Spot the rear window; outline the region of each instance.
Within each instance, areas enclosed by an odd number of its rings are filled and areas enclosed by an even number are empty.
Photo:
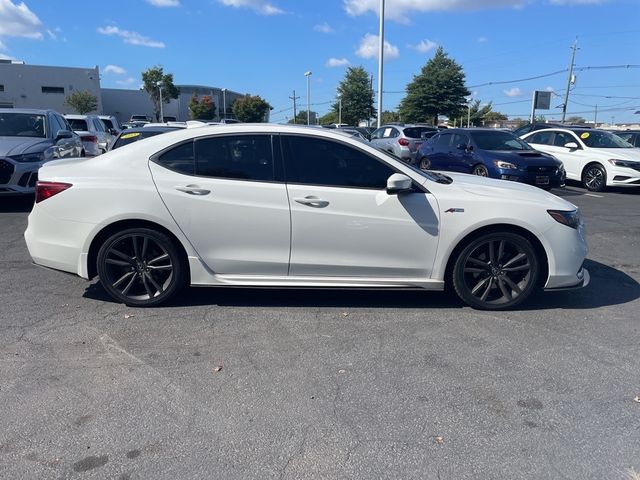
[[[432,132],[437,133],[437,130],[425,127],[408,127],[403,130],[405,136],[411,138],[421,138],[423,132]]]
[[[89,131],[86,120],[82,119],[67,119],[73,131]]]
[[[112,122],[108,119],[101,119],[107,129],[111,129],[115,128]]]

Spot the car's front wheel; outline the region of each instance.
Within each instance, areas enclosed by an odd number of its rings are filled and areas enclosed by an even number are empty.
[[[130,306],[143,307],[157,306],[167,301],[179,291],[185,284],[186,267],[179,251],[172,240],[166,234],[147,228],[132,228],[115,233],[102,244],[97,256],[97,269],[100,282],[108,293],[116,300]]]
[[[605,169],[602,165],[595,163],[587,166],[583,171],[582,180],[583,185],[590,191],[601,192],[605,190],[607,178]]]
[[[488,310],[501,310],[513,307],[523,302],[533,293],[537,286],[540,269],[539,259],[531,242],[523,236],[509,232],[497,232],[483,235],[475,239],[463,248],[455,260],[451,280],[457,294],[466,303],[474,308]]]
[[[488,169],[484,165],[480,164],[474,167],[472,171],[472,174],[485,177],[488,177],[489,175]]]
[[[421,170],[429,170],[431,166],[429,159],[426,157],[422,157],[422,158],[419,165]]]

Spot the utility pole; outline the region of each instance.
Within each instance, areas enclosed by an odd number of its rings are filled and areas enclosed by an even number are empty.
[[[378,95],[377,118],[377,123],[378,129],[381,125],[383,94],[383,73],[384,51],[384,26],[385,4],[385,0],[380,0],[379,21],[379,54],[378,77]]]
[[[310,95],[310,78],[312,74],[312,71],[308,71],[304,74],[307,80],[307,125],[310,125],[310,116],[311,112],[310,108],[311,104]]]
[[[296,124],[297,122],[297,117],[296,102],[300,97],[298,96],[297,98],[295,90],[293,90],[293,96],[288,98],[293,99],[293,123]]]
[[[596,103],[595,107],[594,124],[594,128],[597,128],[597,118],[598,110],[598,106]]]
[[[564,123],[565,121],[566,113],[568,105],[569,95],[570,89],[573,79],[573,70],[574,66],[577,47],[577,37],[573,44],[572,49],[572,54],[571,61],[569,67],[569,71],[566,90],[565,94],[564,103],[562,109],[562,118],[561,122]]]
[[[374,95],[373,84],[374,78],[373,74],[371,74],[370,79],[370,85],[371,105],[369,119],[367,123],[367,126],[371,127],[371,120],[373,116],[373,99]]]
[[[338,122],[341,126],[342,122],[342,99],[340,96],[339,101],[339,122]]]

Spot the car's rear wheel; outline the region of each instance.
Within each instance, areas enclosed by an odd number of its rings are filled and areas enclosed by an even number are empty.
[[[511,308],[525,301],[536,290],[540,268],[538,257],[532,243],[523,236],[509,232],[497,232],[483,235],[470,242],[459,254],[455,261],[451,280],[457,294],[466,303],[474,308],[488,310],[501,310]]]
[[[97,270],[100,281],[107,292],[116,300],[130,306],[147,307],[157,306],[167,301],[184,286],[186,270],[183,260],[173,241],[166,234],[147,228],[132,228],[114,234],[103,243],[97,255]]]
[[[472,174],[485,177],[488,177],[489,173],[487,168],[484,165],[480,164],[474,167],[472,171]]]
[[[587,166],[583,171],[582,180],[583,185],[590,191],[601,192],[606,189],[606,185],[607,177],[605,169],[599,164],[595,163]]]
[[[420,162],[420,169],[425,170],[426,170],[430,169],[431,165],[429,159],[425,157],[423,157]]]

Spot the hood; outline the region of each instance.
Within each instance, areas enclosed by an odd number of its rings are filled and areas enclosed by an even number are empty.
[[[504,199],[505,202],[516,202],[533,203],[539,205],[544,205],[551,209],[572,210],[578,207],[563,199],[541,189],[536,187],[521,183],[488,178],[475,175],[447,172],[442,172],[453,179],[453,185],[469,194],[484,197],[491,197],[497,199]]]
[[[0,139],[0,156],[5,156],[20,155],[26,153],[32,153],[46,150],[51,145],[51,141],[50,139],[31,137],[20,137],[2,136]]]
[[[587,153],[595,153],[607,159],[616,159],[636,161],[640,161],[640,148],[590,148]]]
[[[535,165],[538,166],[559,166],[561,162],[551,155],[536,150],[524,151],[504,151],[488,150],[483,152],[484,156],[489,157],[494,160],[500,160],[515,163],[519,166]]]

